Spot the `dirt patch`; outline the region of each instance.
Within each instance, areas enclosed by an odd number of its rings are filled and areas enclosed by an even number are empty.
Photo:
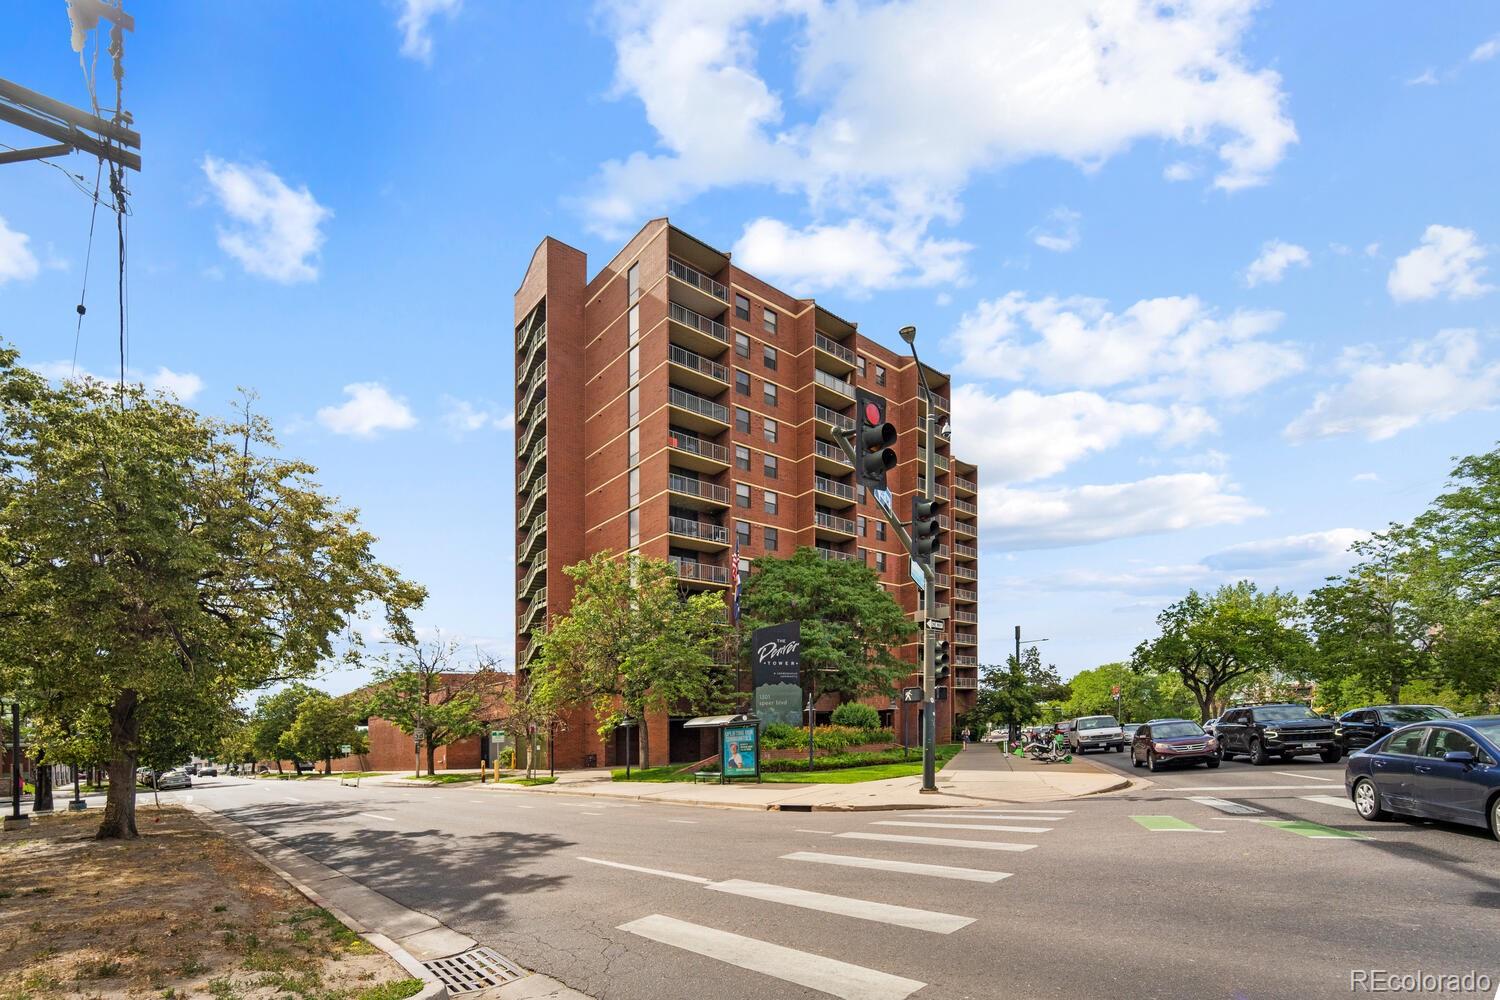
[[[230,841],[206,827],[185,809],[139,810],[140,839],[129,842],[95,842],[99,811],[39,818],[28,831],[7,833],[0,840],[0,1000],[24,1000],[140,997],[256,1000],[289,997],[311,1000],[395,1000],[421,988],[395,962],[308,901]]]

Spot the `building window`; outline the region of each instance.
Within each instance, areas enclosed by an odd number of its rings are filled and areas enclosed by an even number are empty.
[[[750,422],[750,413],[746,408],[735,407],[735,424],[737,432],[749,434],[751,425]]]
[[[633,466],[637,464],[639,460],[640,436],[640,427],[633,427],[629,432],[628,438],[629,446],[629,455],[628,464]]]
[[[750,357],[750,339],[747,334],[739,332],[735,332],[735,346],[736,354],[744,359]]]
[[[771,527],[763,527],[763,546],[766,551],[772,552],[777,551],[779,539],[779,533],[778,529]]]
[[[764,433],[766,441],[773,444],[777,442],[778,432],[778,422],[772,419],[766,418],[763,423]]]
[[[778,357],[776,349],[766,345],[763,350],[763,359],[765,367],[770,370],[777,370]]]
[[[751,504],[751,490],[748,484],[740,483],[736,485],[736,505],[743,508],[750,508]]]
[[[858,502],[863,503],[866,501],[866,487],[862,485],[856,485],[856,491]]]
[[[777,493],[770,491],[763,491],[763,499],[765,512],[773,515],[778,512],[778,508],[779,498]]]
[[[639,317],[639,306],[632,306],[629,311],[628,316],[628,343],[632,345],[636,344],[639,339],[640,328]]]
[[[864,537],[866,534],[866,530],[867,526],[866,519],[862,514],[856,517],[857,525],[857,532],[860,537]]]
[[[629,531],[629,545],[633,548],[638,546],[640,542],[640,514],[639,510],[631,510],[628,515]]]
[[[736,466],[743,471],[749,471],[751,467],[751,463],[750,450],[746,446],[735,445]]]
[[[735,374],[736,394],[748,397],[751,393],[751,381],[750,376],[747,372],[736,370]]]
[[[751,544],[752,538],[752,531],[750,523],[745,521],[736,521],[735,526],[736,542],[741,547],[747,547]]]
[[[764,457],[764,463],[763,465],[765,478],[770,479],[778,479],[778,459],[775,455],[766,454]]]
[[[640,391],[639,387],[634,387],[629,390],[628,397],[628,424],[633,425],[639,420],[640,395]]]
[[[856,360],[856,368],[859,376],[862,380],[866,373],[866,358],[862,355],[857,355]]]
[[[878,573],[883,573],[886,569],[886,553],[881,551],[875,551],[875,568]]]
[[[884,366],[877,364],[875,366],[875,383],[880,386],[886,385],[886,370]]]
[[[630,469],[628,474],[629,492],[629,504],[633,507],[639,503],[640,481],[640,471],[638,467]]]
[[[777,332],[778,315],[770,309],[763,309],[763,324],[765,331],[769,334],[774,336]]]
[[[633,305],[640,295],[639,278],[639,262],[631,265],[627,272],[628,302]]]
[[[875,538],[882,541],[886,539],[886,524],[884,520],[877,519],[875,522]]]
[[[765,406],[773,408],[777,406],[778,394],[778,388],[774,383],[768,382],[763,382],[763,397]]]
[[[750,301],[746,296],[739,294],[735,294],[735,314],[737,318],[748,321],[750,318]]]
[[[640,373],[640,349],[637,345],[630,349],[628,356],[628,384],[633,385],[638,381]]]

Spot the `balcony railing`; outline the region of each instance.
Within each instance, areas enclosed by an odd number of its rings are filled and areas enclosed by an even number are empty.
[[[728,580],[728,572],[725,567],[696,561],[676,556],[670,556],[669,560],[673,566],[677,576],[682,579],[694,580],[714,583],[727,584]]]
[[[955,484],[960,488],[973,492],[977,492],[977,482],[971,479],[955,476]]]
[[[818,332],[815,336],[815,344],[816,348],[837,357],[852,366],[856,363],[855,353],[847,347]]]
[[[858,561],[859,557],[856,553],[846,552],[817,545],[816,550],[819,556],[826,561],[829,560]]]
[[[976,655],[962,654],[955,654],[952,661],[958,666],[974,666],[978,665],[978,658]]]
[[[962,631],[956,631],[954,635],[954,641],[961,644],[970,645],[977,645],[977,633]]]
[[[838,430],[853,430],[855,426],[853,418],[841,414],[821,404],[815,404],[815,418],[819,421],[829,424]]]
[[[671,303],[669,311],[670,319],[694,328],[703,333],[727,344],[728,340],[727,329],[724,324],[710,319],[677,303]]]
[[[977,503],[959,498],[954,498],[953,505],[955,510],[961,512],[976,516],[978,515]]]
[[[535,512],[537,505],[545,499],[546,493],[546,483],[547,477],[545,473],[536,479],[536,481],[530,489],[522,506],[518,520],[518,524],[524,524],[530,521],[531,517]]]
[[[669,490],[676,492],[713,500],[726,504],[729,502],[729,492],[726,487],[712,483],[675,474],[669,474],[668,481]]]
[[[976,612],[959,610],[955,610],[952,614],[953,621],[965,623],[977,624],[978,616]]]
[[[728,465],[728,450],[723,446],[695,436],[672,430],[669,439],[672,448],[697,455]]]
[[[951,587],[951,575],[942,573],[936,573],[935,576],[937,586],[941,589]]]
[[[934,487],[933,495],[945,501],[949,499],[949,492],[947,487],[939,484]],[[924,477],[919,477],[917,481],[917,489],[925,492],[926,486]]]
[[[728,292],[726,287],[695,269],[673,258],[669,258],[668,270],[671,275],[723,301],[728,302]]]
[[[854,387],[848,382],[820,369],[814,369],[814,378],[816,382],[830,389],[852,398],[854,394]]]
[[[545,558],[534,563],[523,579],[521,586],[518,592],[523,596],[531,593],[533,585],[539,577],[545,582],[545,576],[547,564]]]
[[[851,464],[847,456],[839,445],[819,440],[815,440],[816,455],[846,466]]]
[[[540,471],[545,472],[546,447],[545,446],[533,452],[518,481],[524,488],[531,480],[533,473]],[[545,444],[545,438],[542,443]]]
[[[669,360],[673,363],[695,370],[727,385],[729,380],[728,370],[725,366],[693,352],[674,344],[669,346]]]
[[[518,406],[523,409],[533,390],[545,382],[547,370],[547,364],[545,358],[536,368],[534,372],[527,378],[517,395]]]
[[[518,455],[524,455],[529,452],[538,433],[544,433],[545,423],[547,412],[547,401],[544,397],[524,413],[525,428],[518,443]]]
[[[669,400],[671,405],[694,412],[726,424],[728,423],[728,411],[725,406],[675,387],[670,387]]]
[[[853,486],[835,481],[822,476],[814,476],[815,488],[824,492],[850,500],[855,499],[855,491]]]
[[[953,687],[958,690],[975,690],[978,686],[978,677],[973,677],[956,675],[951,678]],[[955,660],[962,665],[962,657]],[[967,659],[974,659],[977,665],[977,658],[971,657]]]
[[[545,539],[547,519],[545,510],[531,525],[523,542],[518,554],[518,561],[524,564],[529,562],[537,548]]]
[[[956,588],[954,592],[956,599],[977,603],[978,599],[978,590],[969,588]]]
[[[934,453],[934,464],[937,469],[945,471],[949,468],[949,459],[940,453]],[[926,457],[926,450],[918,448],[916,455],[919,462],[925,463]]]
[[[668,521],[669,533],[680,536],[727,544],[727,530],[725,526],[702,521],[674,516],[669,516]]]
[[[856,525],[852,519],[841,517],[837,515],[820,511],[815,511],[815,521],[818,526],[848,534],[855,534]]]
[[[535,623],[536,616],[541,613],[544,617],[547,601],[547,587],[542,587],[523,612],[520,629],[524,632],[529,632]]]
[[[954,548],[955,554],[961,556],[973,559],[978,559],[978,550],[976,546],[960,542],[954,542]]]
[[[962,579],[977,580],[977,571],[976,567],[961,564],[955,565],[955,575]]]

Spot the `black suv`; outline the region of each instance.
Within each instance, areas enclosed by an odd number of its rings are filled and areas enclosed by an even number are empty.
[[[1293,704],[1271,704],[1230,709],[1219,718],[1215,731],[1222,757],[1228,759],[1238,755],[1248,756],[1253,764],[1265,765],[1276,755],[1288,761],[1300,755],[1318,754],[1325,763],[1334,763],[1342,758],[1342,750],[1335,738],[1333,721],[1313,713],[1307,706]]]
[[[1455,713],[1439,706],[1423,705],[1396,706],[1392,705],[1380,705],[1351,710],[1339,717],[1335,735],[1344,753],[1352,753],[1365,748],[1394,729],[1407,724],[1455,717]]]

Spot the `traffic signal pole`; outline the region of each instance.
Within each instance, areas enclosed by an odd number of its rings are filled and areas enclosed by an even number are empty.
[[[923,592],[923,698],[924,710],[923,739],[923,779],[920,791],[924,793],[936,793],[935,773],[936,699],[935,666],[936,635],[926,623],[935,617],[936,607],[935,595],[936,589],[935,564],[930,558],[923,566],[926,576]],[[924,453],[924,499],[930,503],[935,495],[935,474],[936,412],[920,362],[916,360],[914,344],[913,355],[926,404],[926,447]]]

